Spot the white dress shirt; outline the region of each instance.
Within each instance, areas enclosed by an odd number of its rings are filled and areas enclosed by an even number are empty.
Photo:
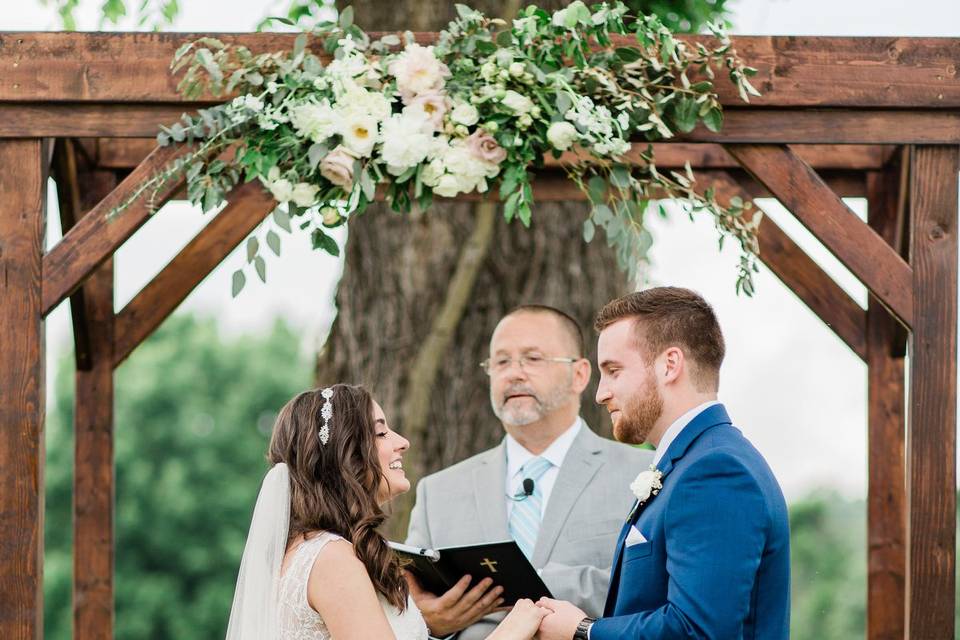
[[[720,401],[709,401],[697,406],[685,413],[672,423],[664,433],[655,451],[653,465],[657,466],[672,442],[687,425],[702,412],[713,405],[720,404]]]
[[[563,461],[573,442],[582,427],[583,420],[578,416],[574,423],[549,446],[540,456],[551,462],[552,466],[535,482],[542,496],[541,508],[544,513]],[[506,437],[506,476],[505,481],[506,493],[505,497],[508,520],[515,502],[511,498],[521,490],[523,477],[519,472],[525,463],[536,456],[524,447],[515,439],[509,433]]]

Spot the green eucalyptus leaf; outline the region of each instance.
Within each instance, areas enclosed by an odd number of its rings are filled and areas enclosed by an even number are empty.
[[[583,224],[583,238],[585,242],[590,243],[595,235],[595,225],[590,219],[586,219]]]
[[[247,263],[252,262],[257,255],[259,248],[259,242],[256,237],[251,236],[247,240],[246,245],[246,249]]]
[[[266,261],[259,255],[255,257],[254,263],[255,269],[257,274],[263,283],[266,283]]]
[[[232,280],[232,297],[237,297],[244,287],[246,282],[246,277],[242,270],[237,270],[233,273]]]
[[[266,237],[266,242],[268,246],[275,255],[279,257],[281,254],[281,240],[279,236],[276,232],[271,229],[267,232]]]

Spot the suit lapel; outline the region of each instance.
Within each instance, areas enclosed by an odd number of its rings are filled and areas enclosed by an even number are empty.
[[[585,423],[581,423],[581,429],[572,443],[559,470],[547,507],[543,516],[532,558],[532,564],[536,567],[544,566],[576,501],[602,465],[602,450],[599,446],[598,437],[589,429]]]
[[[487,541],[500,541],[510,539],[507,521],[505,497],[506,493],[505,483],[506,461],[505,440],[500,445],[487,453],[473,472],[473,484],[478,520],[481,524],[483,539]]]

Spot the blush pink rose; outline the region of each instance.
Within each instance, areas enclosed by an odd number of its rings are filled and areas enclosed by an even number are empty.
[[[494,137],[484,130],[480,129],[471,134],[466,140],[467,147],[475,157],[481,160],[498,165],[506,158],[507,154],[506,150],[499,145]]]
[[[319,167],[321,175],[335,185],[339,186],[347,191],[353,186],[354,174],[354,162],[357,158],[341,145],[336,148],[325,156],[320,163]]]

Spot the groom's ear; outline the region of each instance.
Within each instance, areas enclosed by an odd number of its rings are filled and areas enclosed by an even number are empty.
[[[669,347],[660,355],[656,368],[663,384],[670,384],[680,378],[686,368],[687,364],[684,352],[679,347]]]

